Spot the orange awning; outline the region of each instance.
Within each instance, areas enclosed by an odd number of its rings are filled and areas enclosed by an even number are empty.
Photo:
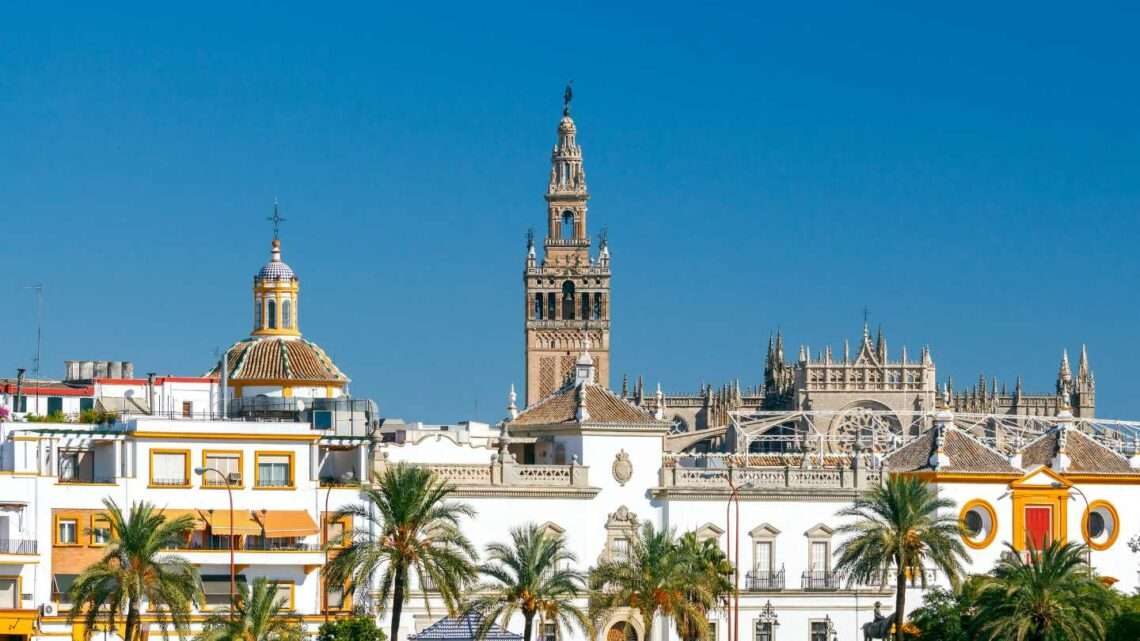
[[[232,528],[230,522],[230,512],[228,508],[222,508],[209,511],[203,510],[202,512],[207,519],[213,535],[260,535],[262,530],[261,526],[252,516],[248,510],[234,509],[234,522]]]
[[[302,537],[317,534],[320,528],[306,510],[262,510],[254,513],[264,529],[264,536],[268,538],[285,537]]]
[[[190,516],[194,521],[193,530],[204,530],[206,527],[206,522],[198,510],[189,509],[161,508],[160,512],[168,522],[179,518],[183,516]]]

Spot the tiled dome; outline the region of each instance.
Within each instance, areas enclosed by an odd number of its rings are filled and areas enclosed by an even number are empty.
[[[289,265],[279,260],[272,260],[263,266],[257,274],[257,278],[262,279],[289,279],[296,278],[295,274]]]

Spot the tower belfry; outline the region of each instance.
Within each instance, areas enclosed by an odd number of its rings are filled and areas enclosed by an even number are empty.
[[[602,237],[597,257],[591,256],[591,242],[587,222],[588,193],[581,149],[576,140],[577,132],[569,107],[572,94],[568,86],[551,158],[551,169],[545,198],[547,205],[547,230],[540,262],[529,238],[524,281],[526,296],[526,403],[530,405],[560,388],[573,373],[575,361],[588,341],[594,358],[597,382],[608,387],[610,316],[609,312],[610,274],[608,242]]]

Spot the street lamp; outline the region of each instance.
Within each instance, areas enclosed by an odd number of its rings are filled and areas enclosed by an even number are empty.
[[[730,491],[726,504],[726,536],[729,529],[733,524],[731,517],[732,506],[735,505],[735,526],[733,530],[733,539],[725,545],[729,552],[730,561],[733,565],[733,601],[730,607],[730,613],[732,617],[731,636],[730,641],[739,641],[739,567],[740,563],[739,544],[739,524],[740,516],[739,495],[741,490],[753,488],[753,484],[749,482],[738,486],[734,484],[732,476],[732,468],[728,468],[726,478]]]
[[[1083,491],[1075,485],[1067,487],[1081,496],[1085,503],[1086,507],[1085,515],[1082,519],[1081,532],[1083,538],[1086,534],[1084,524],[1084,520],[1091,517],[1091,509],[1089,500]],[[1091,575],[1092,571],[1091,554],[1092,550],[1091,545],[1087,545],[1090,541],[1086,541],[1086,548],[1088,570]],[[1065,488],[1064,484],[1054,481],[1050,485],[1056,489],[1061,489]],[[1075,500],[1075,497],[1070,496],[1070,498]]]
[[[329,518],[329,501],[332,490],[336,488],[336,483],[331,483],[327,489],[324,504],[324,512],[321,516],[324,542],[324,564],[321,570],[321,582],[324,594],[321,595],[321,608],[323,612],[325,624],[329,623],[329,610],[327,600],[328,591],[327,570],[329,562],[329,553],[330,543],[328,534]],[[340,479],[346,483],[351,482],[354,477],[354,473],[350,470],[341,475]]]
[[[195,475],[204,476],[206,472],[213,472],[223,478],[229,501],[229,533],[228,537],[230,581],[230,618],[234,618],[236,607],[236,584],[234,550],[234,532],[235,528],[234,517],[234,508],[232,486],[240,481],[240,474],[232,472],[225,474],[213,467],[198,467],[194,469]]]

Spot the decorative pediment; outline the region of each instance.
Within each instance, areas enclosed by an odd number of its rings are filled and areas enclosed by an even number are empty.
[[[819,523],[806,531],[804,534],[806,538],[830,538],[834,533],[834,529],[822,523]]]
[[[1037,465],[1029,470],[1023,477],[1012,482],[1009,487],[1016,489],[1035,488],[1047,488],[1054,487],[1068,489],[1072,484],[1050,468],[1043,465]]]
[[[760,539],[775,538],[781,531],[768,523],[763,523],[748,532],[749,536],[754,539]]]
[[[548,521],[538,526],[537,530],[545,536],[545,537],[553,539],[560,538],[565,534],[565,529],[552,521]]]
[[[628,510],[626,506],[622,505],[614,512],[608,515],[605,527],[608,529],[636,529],[638,522],[636,514]]]
[[[698,540],[702,542],[709,539],[717,539],[724,533],[724,529],[711,522],[707,522],[695,530],[695,534]]]

